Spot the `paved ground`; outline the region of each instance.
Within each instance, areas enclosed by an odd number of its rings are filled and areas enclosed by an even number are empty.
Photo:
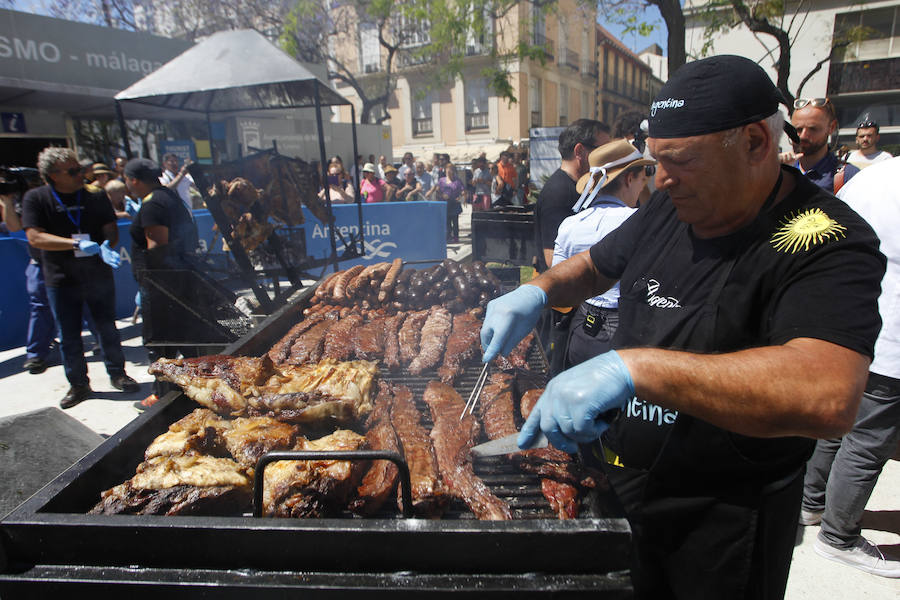
[[[900,580],[889,580],[873,576],[824,560],[814,553],[812,545],[818,527],[806,527],[799,531],[786,598],[790,600],[820,600],[828,598],[851,598],[861,600],[900,600]],[[129,319],[118,322],[125,349],[128,373],[143,384],[141,391],[133,394],[123,394],[110,386],[101,361],[91,356],[88,363],[92,386],[96,393],[93,398],[63,413],[104,437],[113,434],[139,414],[132,404],[149,394],[151,377],[146,372],[147,365],[146,354],[140,343],[140,326],[133,326]],[[54,365],[41,375],[31,375],[20,370],[24,359],[24,347],[0,352],[0,427],[5,418],[41,409],[54,408],[68,388],[61,365]],[[894,556],[900,558],[900,452],[886,467],[868,505],[864,521],[864,535],[883,546]],[[36,451],[16,452],[8,440],[0,439],[0,463],[25,456],[29,462],[24,468],[35,469],[44,466],[53,471],[46,457]],[[461,242],[448,246],[448,256],[462,259],[467,255],[466,244],[469,240],[469,210],[461,215]],[[46,453],[64,451],[51,449],[59,444],[45,444]],[[46,473],[48,482],[57,473]],[[4,480],[5,487],[16,483]],[[0,515],[6,513],[0,505]]]

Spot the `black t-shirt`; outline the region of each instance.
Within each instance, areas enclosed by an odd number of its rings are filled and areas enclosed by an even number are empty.
[[[565,218],[572,215],[572,209],[580,195],[576,189],[576,184],[567,173],[558,168],[548,179],[541,190],[535,209],[535,220],[536,238],[538,249],[553,249],[559,226]],[[538,261],[538,271],[545,271],[549,266],[544,262],[543,254],[539,252]]]
[[[164,187],[156,189],[143,199],[140,210],[134,218],[129,231],[132,239],[133,257],[137,267],[149,267],[153,268],[183,266],[179,264],[198,247],[196,227],[184,204],[176,193]],[[147,247],[145,229],[151,226],[164,226],[168,228],[167,254],[170,264],[166,265],[148,265],[143,262],[143,257]]]
[[[23,199],[22,228],[40,228],[51,234],[70,238],[76,233],[88,234],[91,240],[101,244],[104,240],[103,225],[117,222],[111,203],[104,192],[93,192],[85,188],[73,194],[57,194],[62,205],[55,198],[49,185],[27,191]],[[88,282],[95,276],[111,276],[111,269],[96,255],[88,257],[76,258],[73,250],[53,251],[41,250],[41,260],[46,286],[57,287],[70,286]]]
[[[881,324],[877,303],[886,263],[877,238],[870,226],[844,203],[813,184],[792,168],[797,184],[792,193],[740,231],[715,239],[696,239],[687,224],[680,222],[666,192],[657,192],[630,219],[591,248],[590,255],[601,274],[620,280],[620,324],[613,341],[614,348],[654,347],[704,352],[730,352],[759,346],[780,345],[794,338],[807,337],[829,341],[871,357]],[[650,467],[678,414],[633,398],[611,430],[611,441],[626,466]],[[803,465],[814,441],[798,438],[762,440],[725,432],[731,446],[750,461],[762,465],[778,460],[783,467]],[[662,311],[670,311],[662,318],[678,324],[678,314],[701,308],[706,316],[663,331],[646,324]],[[719,429],[695,419],[697,432]],[[691,458],[701,465],[710,457],[699,456]],[[709,295],[721,285],[721,290],[714,298]],[[703,441],[695,441],[699,452]]]

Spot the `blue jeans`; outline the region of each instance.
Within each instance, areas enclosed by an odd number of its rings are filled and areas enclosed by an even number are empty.
[[[861,521],[865,508],[884,465],[893,455],[900,440],[900,380],[870,373],[853,429],[842,438],[818,441],[813,455],[808,463],[804,484],[803,508],[813,511],[823,511],[820,535],[827,543],[840,548],[850,548],[860,537]]]
[[[26,358],[39,358],[43,361],[47,359],[53,339],[56,333],[56,324],[49,303],[41,267],[34,260],[30,260],[25,270],[26,288],[29,300],[29,319],[26,343]]]
[[[115,320],[115,293],[113,277],[99,273],[90,283],[66,287],[47,287],[47,292],[53,314],[59,326],[63,364],[67,379],[71,385],[85,385],[89,383],[81,335],[82,330],[83,306],[87,306],[96,327],[107,373],[112,377],[124,373],[124,357]]]

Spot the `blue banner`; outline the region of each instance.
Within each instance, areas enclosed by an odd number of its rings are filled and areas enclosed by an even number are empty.
[[[442,202],[398,202],[363,204],[363,231],[366,251],[365,257],[341,262],[339,268],[344,269],[356,264],[366,265],[401,258],[407,261],[420,260],[441,260],[446,258],[446,204]],[[24,233],[18,232],[7,238],[0,238],[0,276],[5,283],[0,288],[0,351],[25,345],[29,309],[25,285],[24,271],[29,259]],[[132,274],[130,220],[119,220],[119,250],[122,260],[120,268],[114,271],[116,291],[116,315],[119,319],[132,316],[137,285]],[[303,207],[306,222],[303,227],[308,255],[317,258],[327,258],[331,251],[328,228]],[[223,254],[221,237],[212,232],[214,221],[208,210],[195,210],[194,214],[198,229],[201,249],[216,254]],[[333,209],[337,230],[347,239],[360,230],[356,205],[334,205]],[[342,250],[342,245],[338,237],[338,255]]]

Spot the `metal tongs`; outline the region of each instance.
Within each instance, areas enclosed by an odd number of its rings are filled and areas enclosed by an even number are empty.
[[[474,387],[469,397],[459,418],[460,422],[467,414],[472,414],[479,398],[488,376],[489,363],[485,363],[482,369]]]

